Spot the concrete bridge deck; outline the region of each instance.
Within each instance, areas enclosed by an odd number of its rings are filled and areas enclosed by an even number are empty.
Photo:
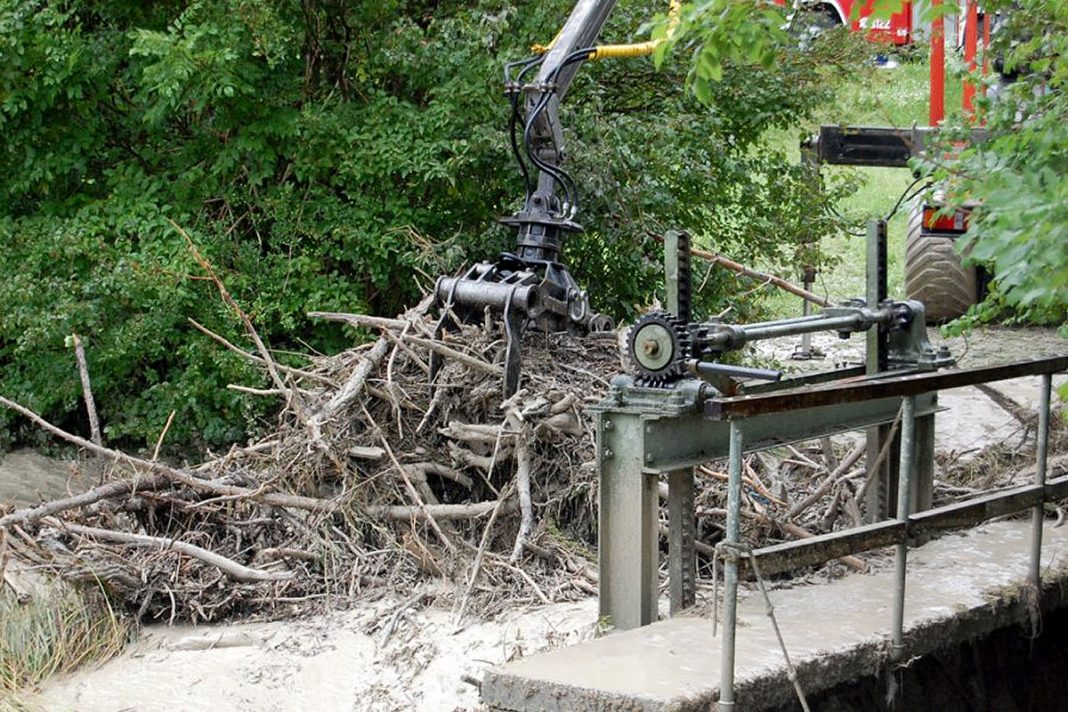
[[[637,629],[612,633],[592,641],[509,663],[486,673],[482,687],[482,700],[492,709],[519,712],[578,710],[707,710],[719,693],[720,640],[713,637],[710,619],[681,616]],[[951,534],[909,551],[905,614],[906,659],[986,636],[989,632],[1029,619],[1027,572],[1030,523],[1029,518],[989,523],[963,533]],[[807,694],[856,678],[875,674],[889,663],[891,601],[894,588],[892,564],[871,574],[855,574],[821,585],[802,585],[770,592],[785,643]],[[760,593],[751,585],[740,602],[736,670],[737,709],[749,711],[787,704],[796,699]],[[1068,601],[1063,585],[1068,581],[1068,526],[1057,528],[1046,522],[1042,552],[1044,608],[1060,608]]]

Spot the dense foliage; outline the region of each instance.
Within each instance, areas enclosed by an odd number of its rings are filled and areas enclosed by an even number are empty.
[[[994,71],[982,77],[982,61],[971,71],[960,56],[949,59],[952,74],[990,89],[978,92],[976,116],[951,114],[944,124],[948,131],[944,159],[915,165],[947,199],[947,213],[962,205],[976,206],[967,235],[957,245],[969,263],[985,265],[994,276],[988,298],[950,328],[958,332],[981,322],[1005,318],[1058,325],[1068,337],[1068,88],[1068,4],[1060,0],[993,0],[980,5],[993,30],[986,66]],[[744,57],[767,64],[776,55],[784,31],[771,10],[744,10],[746,4],[723,0],[702,0],[684,5],[683,23],[674,40],[695,46],[688,76],[695,96],[714,106],[722,99],[714,91],[723,76],[723,59]],[[944,2],[937,6],[917,0],[923,21],[959,13],[963,3]],[[978,117],[986,126],[990,139],[961,151],[959,147]],[[901,10],[903,0],[873,0],[872,15],[881,19]],[[1067,385],[1060,394],[1068,400]]]
[[[995,75],[986,80],[993,92],[977,104],[991,136],[988,141],[965,150],[957,161],[927,166],[936,179],[950,182],[950,196],[957,202],[978,204],[970,229],[962,246],[971,260],[991,266],[996,281],[990,299],[973,315],[980,320],[1004,315],[1006,307],[1026,319],[1065,324],[1068,320],[1068,5],[1054,0],[1000,0],[984,5],[988,13],[997,13],[992,46],[993,66],[1001,69],[1010,80],[1006,82]]]
[[[310,309],[396,313],[438,274],[506,247],[512,236],[493,221],[516,208],[520,182],[508,154],[499,66],[527,54],[530,42],[550,38],[570,10],[570,2],[344,2],[340,0],[202,0],[143,3],[126,0],[0,0],[0,326],[0,391],[82,433],[79,381],[65,342],[72,332],[86,340],[96,396],[109,440],[151,444],[176,409],[167,441],[176,446],[221,443],[246,436],[266,411],[224,386],[261,379],[253,367],[195,330],[191,319],[243,346],[239,323],[220,301],[174,226],[186,230],[274,349],[334,351],[351,343],[354,334],[304,318]],[[647,233],[687,226],[737,257],[785,265],[798,259],[801,239],[835,229],[823,208],[829,193],[811,187],[803,170],[759,142],[765,129],[795,123],[829,95],[820,77],[840,50],[830,42],[822,53],[770,48],[750,57],[725,53],[715,84],[698,93],[707,108],[683,91],[687,58],[656,73],[646,59],[587,67],[581,71],[564,110],[570,151],[585,201],[580,218],[589,231],[569,245],[569,259],[579,280],[589,284],[597,307],[623,319],[649,300],[660,280],[656,250]],[[631,38],[649,10],[647,3],[621,2],[604,36]],[[708,281],[708,304],[723,307],[734,285],[718,274]],[[6,413],[0,416],[0,439],[27,436]]]

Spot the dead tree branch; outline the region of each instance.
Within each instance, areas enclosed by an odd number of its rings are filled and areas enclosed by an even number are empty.
[[[102,446],[103,442],[101,429],[91,385],[87,361],[82,341],[77,334],[73,333],[71,338],[75,354],[90,426],[91,440],[96,444]]]
[[[270,572],[250,568],[201,547],[175,539],[122,532],[64,522],[54,518],[48,518],[42,523],[86,537],[112,542],[155,547],[161,550],[175,550],[214,566],[234,580],[244,582],[285,581],[293,578],[293,572]]]

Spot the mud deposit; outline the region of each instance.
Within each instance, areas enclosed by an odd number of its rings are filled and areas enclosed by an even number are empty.
[[[85,489],[89,484],[89,475],[83,471],[83,465],[73,460],[69,461],[46,457],[26,449],[0,455],[0,504],[13,502],[18,506],[25,506]]]
[[[433,590],[411,604],[413,591],[397,591],[390,597],[349,609],[276,622],[194,627],[150,625],[123,655],[103,665],[50,683],[36,701],[42,710],[90,712],[216,710],[220,712],[392,710],[478,710],[478,689],[465,679],[478,681],[489,667],[543,650],[576,643],[592,636],[598,619],[595,599],[508,611],[492,620],[455,630],[453,611],[435,607]],[[1062,612],[1044,619],[1044,635],[1032,643],[1020,629],[1000,630],[984,642],[947,649],[918,660],[891,677],[873,677],[824,693],[812,706],[818,710],[883,710],[892,685],[904,695],[894,710],[1057,710],[1068,693],[1068,656],[1059,643],[1068,632],[1068,613]],[[977,391],[965,389],[944,394],[942,404],[950,409],[938,419],[939,450],[964,452],[1018,429],[1019,424]],[[18,451],[0,459],[0,500],[27,504],[93,483],[81,467]],[[1068,352],[1068,342],[1049,330],[1000,328],[948,343],[964,368]],[[862,339],[843,341],[821,336],[814,341],[827,355],[819,361],[787,362],[793,344],[784,341],[762,356],[782,359],[789,368],[822,369],[862,356]],[[1029,408],[1037,401],[1037,380],[1023,379],[998,386],[1003,392]]]
[[[558,604],[534,610],[516,610],[491,621],[456,629],[449,611],[405,605],[403,599],[383,600],[357,610],[324,614],[296,620],[194,628],[190,626],[152,626],[124,655],[100,667],[52,683],[37,700],[42,710],[61,712],[191,712],[208,709],[217,712],[336,712],[411,710],[443,711],[479,709],[478,688],[463,679],[480,680],[486,668],[554,647],[574,644],[593,635],[596,618],[596,601]]]

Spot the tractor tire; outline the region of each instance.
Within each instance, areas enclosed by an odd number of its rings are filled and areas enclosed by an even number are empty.
[[[942,323],[961,316],[977,302],[978,288],[977,272],[975,268],[962,266],[962,257],[955,250],[956,238],[921,235],[922,205],[917,203],[910,212],[907,229],[905,264],[905,290],[908,298],[921,301],[925,306],[925,315],[927,323]]]

